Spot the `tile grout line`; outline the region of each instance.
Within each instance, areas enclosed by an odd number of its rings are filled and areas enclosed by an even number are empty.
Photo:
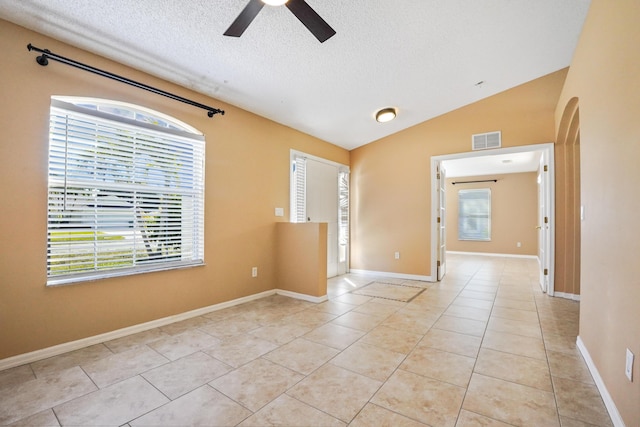
[[[420,338],[414,345],[411,350],[409,350],[402,360],[391,373],[384,381],[380,381],[381,383],[380,385],[367,401],[357,412],[351,420],[347,422],[347,426],[353,422],[368,404],[379,406],[372,402],[371,401],[375,396],[382,388],[386,383],[397,371],[411,353],[416,347],[421,340]],[[368,331],[366,334],[361,337],[356,341],[347,347],[348,348],[360,341],[372,331]],[[401,416],[411,419],[414,419],[407,416],[394,411],[387,408],[383,408]],[[396,309],[394,313],[386,317],[385,320],[400,311],[402,309]],[[362,375],[356,372],[352,371],[347,368],[343,368],[348,370],[357,374]],[[405,306],[404,309],[409,302],[404,302]],[[427,290],[426,287],[420,294]],[[373,347],[382,348],[377,346],[373,345]],[[371,297],[375,299],[379,297]],[[418,419],[414,421],[420,422]],[[339,354],[343,353],[341,351]],[[338,356],[337,354],[334,358]]]
[[[482,344],[484,341],[489,321],[493,312],[494,305],[497,294],[500,287],[500,281],[498,281],[498,286],[496,291],[496,295],[493,300],[485,328],[476,355],[471,372],[462,400],[456,421],[457,422],[460,418],[463,408],[469,389],[475,370],[480,355],[480,351],[482,348]],[[467,287],[469,283],[478,272],[477,270],[471,277],[463,289]],[[478,415],[492,419],[496,421],[500,421],[482,414]]]
[[[414,419],[406,415],[376,404],[371,401],[376,394],[382,389],[390,378],[397,372],[402,369],[401,367],[424,339],[431,330],[439,328],[434,328],[434,326],[446,313],[449,308],[454,305],[455,300],[460,297],[461,293],[468,289],[466,288],[471,285],[471,283],[476,275],[481,272],[481,269],[477,269],[465,282],[463,287],[456,291],[455,296],[441,311],[439,306],[438,308],[439,313],[433,322],[424,333],[420,333],[421,337],[404,355],[402,359],[386,378],[386,379],[380,381],[380,385],[363,406],[358,410],[356,414],[349,422],[353,422],[368,404],[373,405],[410,419]],[[294,387],[302,381],[303,381],[318,370],[327,365],[332,363],[338,356],[362,341],[365,337],[371,333],[372,329],[366,330],[356,329],[349,326],[341,325],[347,328],[364,332],[364,335],[363,335],[343,349],[335,349],[340,351],[308,374],[302,374],[302,378],[297,382],[278,395],[275,399],[273,399],[255,411],[251,410],[241,403],[236,401],[211,385],[210,382],[203,384],[215,390],[247,410],[252,414],[239,422],[243,422],[248,418],[262,410],[266,406],[272,403],[276,399],[285,394],[290,398],[309,406],[333,418],[338,419],[337,417],[326,412],[316,407],[287,394],[289,390]],[[467,396],[471,379],[475,372],[476,367],[478,363],[480,352],[487,333],[490,322],[495,310],[495,302],[501,289],[504,289],[504,285],[501,282],[505,275],[504,265],[496,291],[496,292],[493,298],[491,308],[480,340],[480,344],[471,371],[471,376],[467,384],[456,419],[459,420],[463,409],[464,402]],[[560,422],[560,414],[558,408],[558,401],[555,384],[553,382],[553,377],[551,374],[549,355],[549,350],[544,338],[547,334],[542,326],[540,309],[542,308],[541,303],[542,301],[537,298],[535,293],[533,295],[537,321],[540,329],[543,348],[545,352],[545,359],[551,382],[552,391],[556,408],[556,413],[558,418],[558,422]],[[181,395],[173,399],[170,398],[157,387],[150,383],[143,375],[145,373],[152,369],[167,365],[190,355],[187,355],[175,360],[176,361],[168,359],[156,350],[148,346],[151,342],[140,345],[150,349],[161,356],[169,360],[163,364],[146,370],[131,377],[125,379],[132,378],[136,376],[140,376],[155,389],[159,392],[170,400],[160,406],[148,412],[151,412],[172,402],[180,398],[193,391],[192,390]],[[346,312],[336,315],[337,317],[325,321],[319,325],[314,325],[310,332],[321,326],[328,324],[341,317],[349,313],[356,313],[357,308],[371,301],[375,302],[376,299],[386,299],[379,297],[371,297],[372,300],[359,304],[347,304],[354,306]],[[424,294],[432,288],[432,287],[425,288],[408,301],[402,301],[402,305],[401,308],[397,308],[393,313],[385,317],[385,320],[399,311],[407,309],[410,303],[418,296]],[[84,373],[96,387],[97,389],[87,394],[102,390],[86,372],[81,363],[74,365],[80,367]],[[276,342],[277,347],[270,351],[259,356],[255,360],[259,359],[268,360],[263,357],[280,348],[286,344],[277,344]],[[315,305],[307,306],[295,312],[296,314],[304,312],[306,310],[314,309]],[[367,375],[350,370],[352,369],[340,367],[341,368],[365,377],[372,378]],[[29,367],[33,376],[38,379],[33,366],[31,362]],[[294,372],[298,372],[295,370],[287,367],[277,362],[269,361]],[[110,351],[111,355],[105,357],[110,357],[120,353],[115,353],[110,347],[104,346]],[[56,420],[61,423],[54,409],[50,408]],[[378,348],[387,350],[389,349],[372,344],[365,344]],[[266,324],[259,323],[263,326],[273,324],[273,322],[265,320]],[[302,336],[298,336],[289,342],[299,339],[304,339],[304,333]],[[242,366],[236,367],[230,366],[231,370],[230,373]],[[448,381],[437,380],[447,384],[458,385],[447,382]],[[529,283],[532,280],[527,273],[527,279]],[[199,331],[198,327],[190,327],[189,330],[195,329]],[[192,354],[196,353],[199,351],[203,353],[204,349],[200,349]],[[213,356],[209,355],[213,360],[219,360]],[[360,313],[364,315],[371,316],[369,313]],[[206,334],[211,336],[217,339],[218,338],[203,331]],[[529,292],[533,292],[532,286],[530,286]],[[211,323],[217,323],[222,320],[216,320]],[[147,414],[141,414],[136,419],[137,419]],[[507,381],[518,385],[519,383],[511,381]],[[240,332],[239,335],[240,335],[250,332]],[[373,329],[381,325],[378,323]],[[344,294],[334,297],[338,298]],[[487,415],[478,414],[484,417]],[[199,386],[194,389],[195,390],[202,386]],[[428,376],[424,376],[427,378],[432,378]],[[416,421],[423,422],[417,419],[416,419]],[[463,334],[467,336],[471,334]],[[402,286],[401,284],[396,286]],[[220,376],[226,375],[227,373]],[[457,317],[459,316],[451,315]],[[323,345],[325,344],[317,343]],[[462,317],[460,318],[467,319]],[[461,332],[457,332],[462,334]],[[225,362],[219,361],[223,363]],[[125,380],[121,380],[120,382]],[[469,411],[474,413],[473,411]],[[492,419],[491,417],[487,417]],[[457,331],[450,331],[455,332]]]
[[[401,366],[416,348],[430,330],[432,329],[433,325],[431,325],[425,333],[419,335],[423,335],[404,356],[402,360],[393,370],[386,380],[382,381],[380,386],[378,388],[372,395],[367,402],[347,424],[348,425],[353,422],[366,406],[369,404],[379,407],[398,415],[415,421],[424,424],[422,421],[396,411],[376,404],[371,401],[375,396],[384,386],[391,377],[399,370],[401,370]],[[409,301],[404,301],[405,306],[395,311],[394,314],[403,309],[416,297],[429,290],[429,288],[425,288]],[[443,315],[439,314],[436,321]],[[356,342],[360,341],[365,336],[363,336]],[[460,293],[459,291],[456,296]],[[442,381],[447,384],[446,382]]]
[[[561,417],[557,397],[555,384],[553,380],[546,343],[544,339],[545,334],[544,331],[540,317],[538,302],[534,294],[534,303],[536,307],[536,313],[540,327],[542,340],[542,344],[544,349],[545,355],[545,360],[547,364],[547,368],[549,372],[549,378],[551,383],[551,387],[558,421],[558,425],[562,425]]]

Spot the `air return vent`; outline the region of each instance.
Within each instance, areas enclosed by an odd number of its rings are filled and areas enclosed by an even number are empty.
[[[501,146],[501,134],[500,130],[495,132],[492,132],[480,134],[476,134],[472,135],[472,150],[482,150],[500,148]]]

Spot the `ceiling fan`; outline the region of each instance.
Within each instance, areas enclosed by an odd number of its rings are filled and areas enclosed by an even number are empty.
[[[321,43],[333,36],[336,32],[303,0],[251,0],[223,35],[235,37],[240,37],[255,18],[265,4],[273,6],[285,5],[311,32]]]

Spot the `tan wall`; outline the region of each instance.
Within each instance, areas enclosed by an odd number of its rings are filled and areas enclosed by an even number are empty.
[[[581,293],[580,336],[627,426],[640,426],[640,265],[638,258],[640,251],[639,193],[640,173],[640,58],[638,48],[640,44],[640,8],[637,0],[593,0],[556,112],[556,122],[559,126],[567,104],[576,96],[579,101],[580,125],[580,199],[585,208],[585,219],[582,223],[581,236]],[[626,347],[635,353],[634,383],[629,382],[624,375]]]
[[[471,151],[471,134],[500,130],[502,134],[502,147],[508,147],[551,142],[555,140],[554,127],[554,112],[567,70],[557,72],[459,109],[357,149],[351,151],[352,195],[352,218],[358,219],[352,223],[351,268],[358,269],[430,276],[431,221],[430,158],[434,156]],[[399,260],[394,259],[394,251],[402,252]]]
[[[277,249],[276,253],[277,259],[277,288],[305,295],[320,297],[327,296],[327,223],[283,223],[277,223]]]
[[[289,150],[294,149],[344,164],[350,164],[348,151],[223,103],[0,20],[0,51],[4,52],[0,71],[0,189],[3,199],[0,212],[0,359],[253,294],[275,288],[275,222],[288,219],[289,201]],[[46,216],[48,121],[51,95],[103,97],[133,103],[166,113],[194,126],[206,134],[205,266],[180,270],[123,277],[54,288],[46,288]],[[209,119],[205,111],[54,62],[45,68],[35,64],[35,54],[27,51],[28,43],[159,88],[226,110],[226,115]],[[287,213],[283,219],[274,217],[274,207],[283,207]],[[251,278],[252,266],[259,267],[259,277]]]
[[[525,173],[455,178],[447,179],[446,194],[446,238],[447,250],[454,251],[492,253],[516,255],[538,255],[538,234],[535,228],[538,224],[538,195],[537,172]],[[488,187],[491,191],[491,241],[486,242],[458,240],[458,191],[468,189],[479,189]],[[497,183],[491,182],[453,185],[452,182],[483,180],[496,179]],[[517,247],[517,242],[521,242],[521,247]]]

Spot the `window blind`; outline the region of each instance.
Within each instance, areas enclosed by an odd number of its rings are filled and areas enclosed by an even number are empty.
[[[338,175],[339,206],[338,219],[338,243],[339,245],[338,262],[346,262],[348,254],[349,236],[349,172],[345,170],[341,170]]]
[[[458,240],[491,241],[491,190],[487,188],[485,189],[478,189],[460,190],[458,193]]]
[[[47,267],[49,284],[59,284],[79,280],[200,264],[204,258],[204,138],[200,135],[159,127],[57,101],[51,105],[48,176]]]
[[[292,222],[306,222],[307,219],[306,214],[306,160],[304,157],[296,155],[294,158],[292,167],[293,171],[293,181],[295,189],[292,193],[292,202],[291,202],[293,210],[292,218]]]

